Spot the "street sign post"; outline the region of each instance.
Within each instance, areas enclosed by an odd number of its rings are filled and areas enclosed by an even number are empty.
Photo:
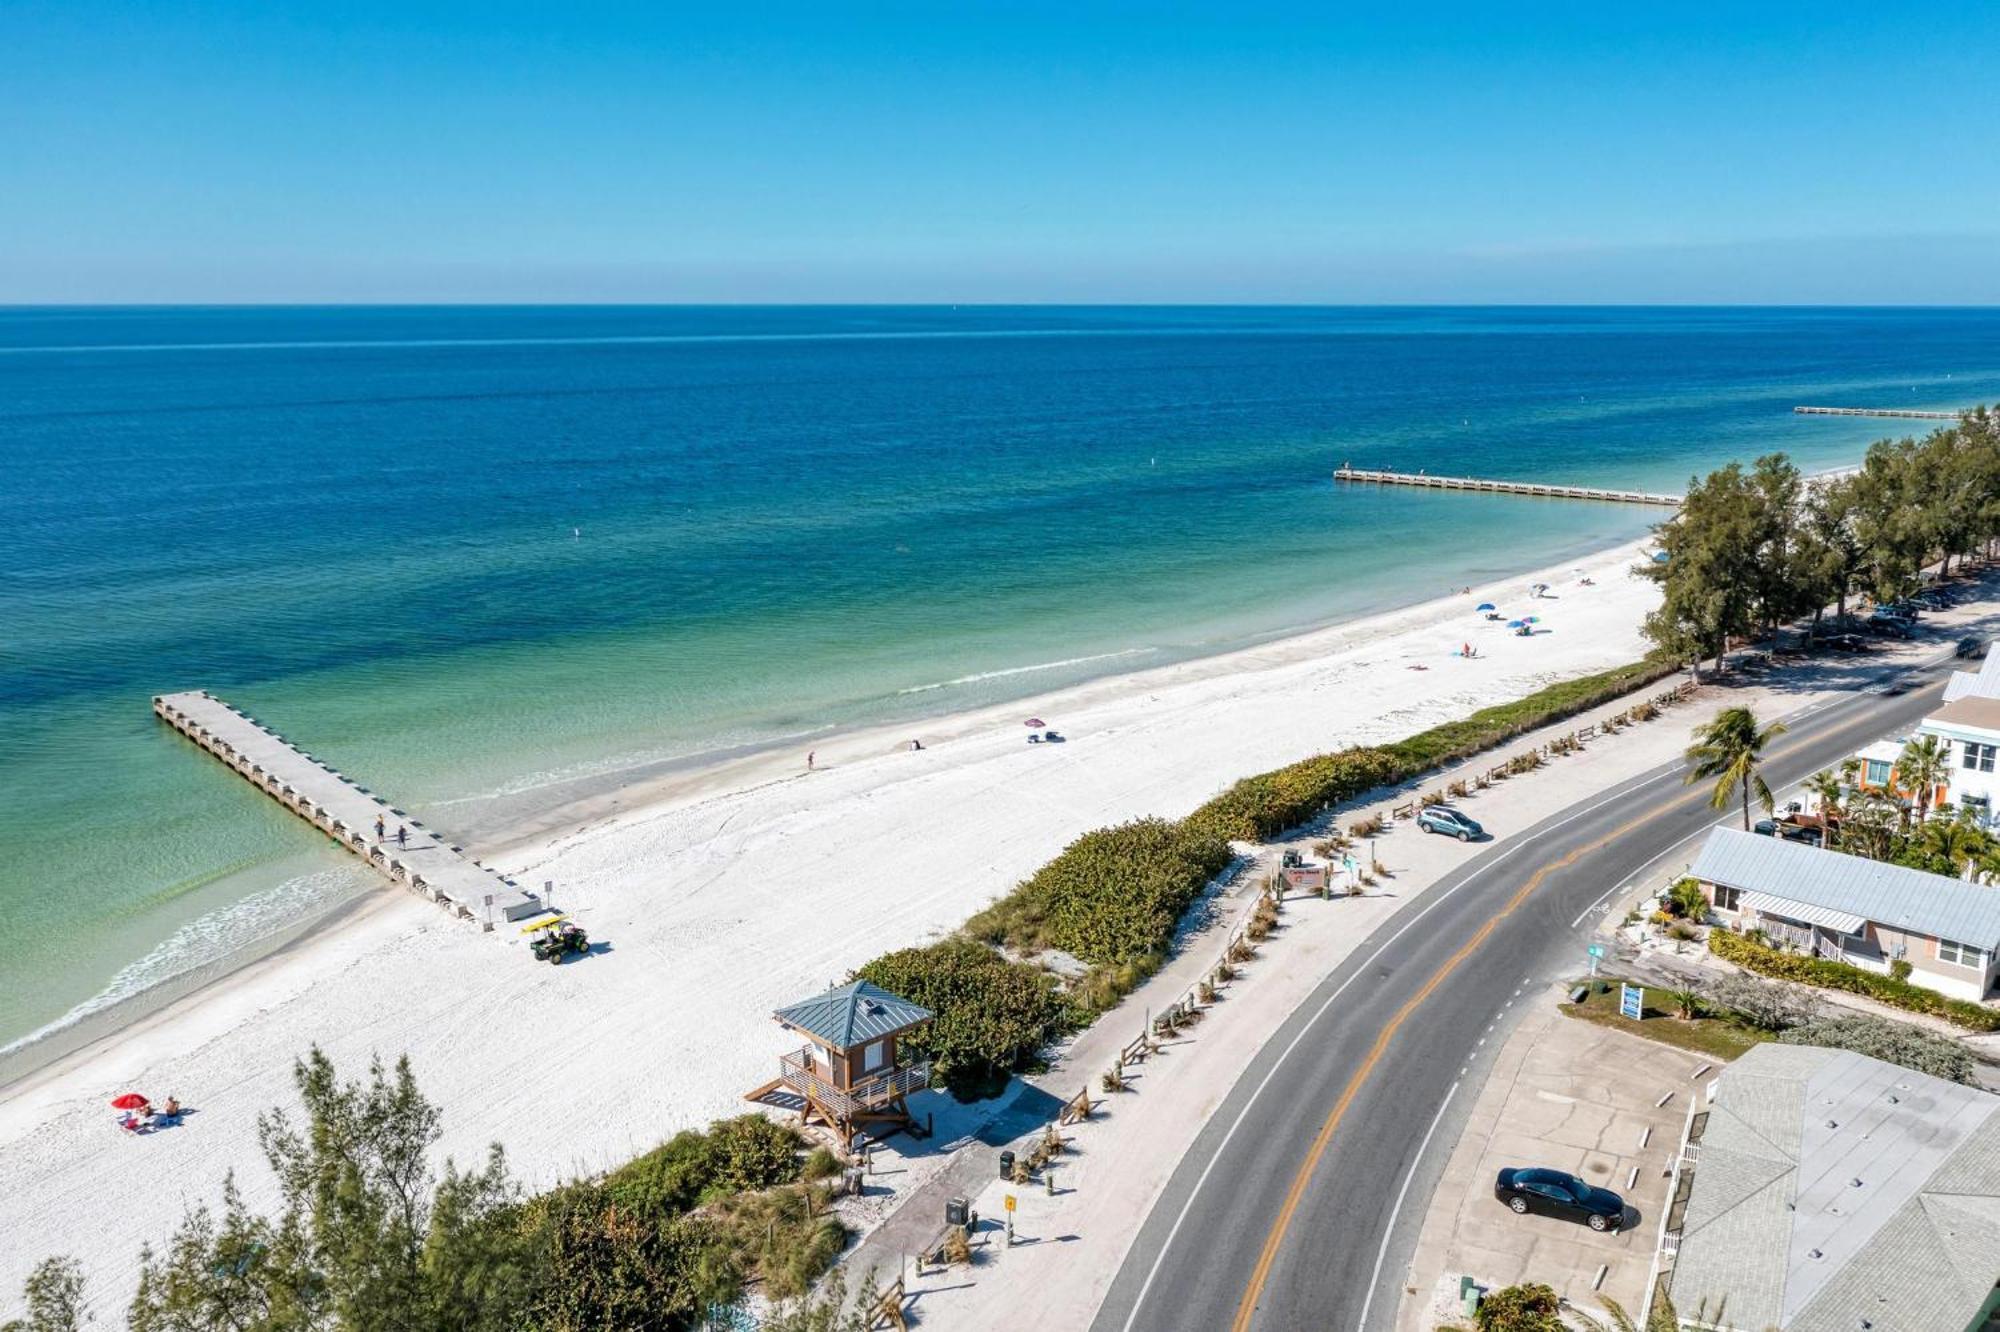
[[[1643,1012],[1643,988],[1621,983],[1620,1006],[1621,1016],[1634,1020],[1640,1020]]]
[[[1605,950],[1603,945],[1594,943],[1588,946],[1589,964],[1589,976],[1595,978],[1598,973],[1598,966],[1600,959],[1604,956]]]

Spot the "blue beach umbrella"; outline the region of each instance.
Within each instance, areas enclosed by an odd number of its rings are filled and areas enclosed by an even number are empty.
[[[1490,602],[1482,602],[1474,609],[1481,612],[1492,611],[1496,609],[1495,604]]]
[[[1506,627],[1512,629],[1517,629],[1523,627],[1527,622],[1522,620],[1518,620],[1508,621]]]

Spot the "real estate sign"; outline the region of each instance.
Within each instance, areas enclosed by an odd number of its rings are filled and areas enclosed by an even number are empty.
[[[1634,1020],[1640,1020],[1642,1016],[1644,987],[1637,987],[1621,982],[1620,1007],[1621,1016]]]

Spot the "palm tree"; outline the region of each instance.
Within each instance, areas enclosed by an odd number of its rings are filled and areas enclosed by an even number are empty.
[[[1914,798],[1917,823],[1921,828],[1936,797],[1937,788],[1948,784],[1950,773],[1950,751],[1947,743],[1932,735],[1923,735],[1907,742],[1897,760],[1895,767],[1896,784],[1909,792]]]
[[[1751,828],[1750,805],[1753,794],[1768,814],[1774,807],[1774,797],[1758,770],[1764,747],[1788,729],[1779,721],[1761,728],[1749,707],[1724,708],[1711,721],[1694,729],[1695,742],[1685,753],[1692,766],[1686,781],[1688,785],[1704,780],[1716,781],[1710,802],[1714,809],[1723,809],[1740,789],[1744,830]]]
[[[1923,827],[1920,838],[1920,845],[1925,854],[1949,865],[1953,874],[1963,877],[1970,866],[1991,856],[1995,845],[1991,836],[1971,820],[1961,817],[1948,817]]]
[[[1840,774],[1831,769],[1823,769],[1808,779],[1804,788],[1816,799],[1818,815],[1821,821],[1823,843],[1829,850],[1834,847],[1839,823],[1844,814],[1843,806],[1848,794],[1848,786]]]

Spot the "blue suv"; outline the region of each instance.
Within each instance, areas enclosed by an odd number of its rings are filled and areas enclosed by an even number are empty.
[[[1463,843],[1484,836],[1484,831],[1479,823],[1448,805],[1433,805],[1420,811],[1417,817],[1417,824],[1423,831],[1454,836]]]

